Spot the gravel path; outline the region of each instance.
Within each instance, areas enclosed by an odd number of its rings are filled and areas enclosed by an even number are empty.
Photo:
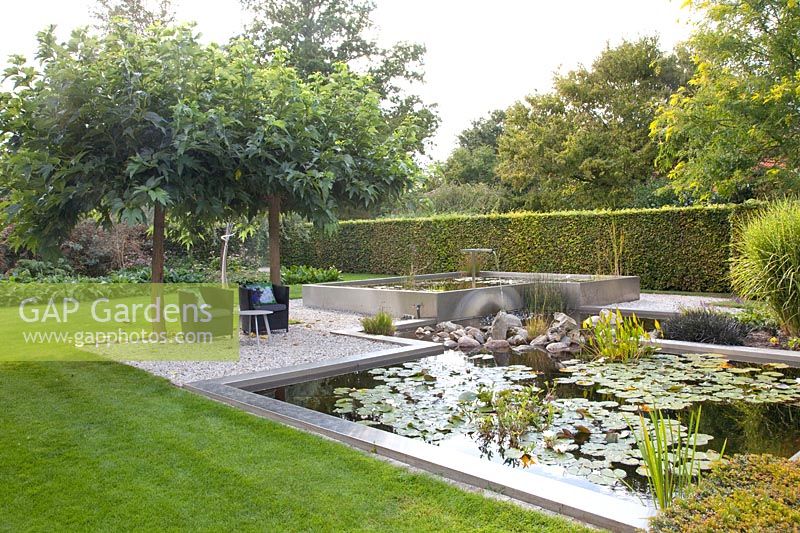
[[[639,300],[606,306],[610,308],[618,308],[628,310],[646,310],[655,311],[678,312],[684,309],[698,308],[703,307],[714,307],[723,303],[730,304],[735,301],[730,298],[725,298],[702,296],[646,293],[642,292]],[[730,312],[736,312],[737,308],[725,307],[719,309]]]
[[[303,306],[301,300],[291,300],[289,317],[302,323],[290,325],[288,333],[275,333],[270,343],[262,339],[260,348],[254,338],[241,337],[239,362],[182,361],[152,361],[130,362],[131,365],[168,379],[178,385],[194,381],[248,373],[312,362],[350,356],[388,348],[390,344],[357,338],[331,334],[330,331],[359,327],[360,315],[311,309]]]

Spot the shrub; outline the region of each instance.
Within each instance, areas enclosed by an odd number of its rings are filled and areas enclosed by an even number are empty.
[[[103,276],[115,269],[145,265],[149,262],[149,257],[146,251],[146,227],[141,225],[135,226],[124,224],[116,224],[108,229],[102,227],[92,220],[82,220],[72,231],[68,239],[62,244],[61,249],[64,256],[76,273],[89,276]]]
[[[730,314],[717,312],[704,308],[684,310],[679,317],[668,319],[663,326],[664,338],[674,340],[725,345],[742,345],[745,338],[750,331],[749,327]]]
[[[391,316],[382,310],[372,317],[365,317],[360,320],[365,333],[375,335],[381,335],[390,336],[394,334],[396,330]]]
[[[654,353],[656,349],[653,345],[644,344],[643,339],[649,336],[647,330],[634,313],[629,317],[623,317],[618,309],[616,312],[608,311],[601,312],[599,319],[594,323],[591,317],[584,322],[583,326],[588,329],[589,334],[587,344],[589,351],[597,358],[603,358],[613,361],[627,362]],[[656,321],[656,329],[660,331],[660,325]]]
[[[652,522],[653,530],[659,532],[764,531],[797,531],[800,527],[800,463],[768,455],[735,455],[720,463],[682,498],[676,499],[669,508],[660,512]]]
[[[800,202],[786,199],[774,203],[768,208],[755,213],[743,224],[734,243],[735,254],[732,261],[731,278],[734,289],[743,297],[765,302],[777,316],[786,332],[792,335],[800,335]]]
[[[459,271],[463,255],[458,251],[466,246],[489,247],[497,250],[501,269],[506,271],[600,274],[610,272],[612,222],[617,235],[624,235],[624,246],[617,261],[623,272],[639,276],[644,289],[726,292],[730,289],[729,268],[732,221],[750,207],[708,206],[702,207],[542,213],[512,213],[500,215],[457,215],[415,218],[350,221],[342,222],[334,235],[312,230],[307,238],[294,237],[283,242],[284,260],[289,264],[306,264],[319,267],[332,264],[345,271],[401,275],[407,273],[410,264],[422,265],[427,272]]]
[[[737,320],[752,330],[760,329],[764,329],[773,331],[777,330],[780,326],[776,317],[769,307],[762,302],[745,301],[740,311],[734,315]]]
[[[46,261],[31,259],[19,259],[16,264],[8,273],[8,280],[20,283],[37,282],[47,282],[58,283],[64,281],[70,281],[74,275],[74,271],[67,261],[63,257],[55,261]]]
[[[311,283],[321,283],[337,281],[341,280],[341,271],[334,267],[324,268],[318,268],[300,265],[281,268],[281,276],[284,284],[289,285],[299,285]]]

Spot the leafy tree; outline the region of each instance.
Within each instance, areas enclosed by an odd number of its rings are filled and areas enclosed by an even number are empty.
[[[795,0],[698,0],[689,3],[705,17],[690,42],[697,68],[687,87],[679,90],[660,111],[651,127],[652,136],[661,143],[657,163],[662,170],[667,171],[676,189],[699,201],[738,201],[753,197],[764,197],[800,192],[800,129],[800,79],[797,74],[800,69],[800,8]]]
[[[432,135],[438,125],[438,119],[432,106],[425,105],[419,96],[407,92],[405,88],[414,83],[423,81],[422,61],[426,49],[422,44],[402,42],[387,48],[380,46],[370,32],[375,32],[371,16],[376,6],[373,0],[241,0],[242,4],[252,15],[252,22],[246,27],[246,35],[254,41],[267,57],[280,47],[288,51],[288,61],[305,79],[316,73],[327,74],[334,72],[337,64],[344,63],[370,76],[372,80],[371,88],[379,93],[387,105],[387,116],[396,125],[413,116],[421,129],[414,148],[422,149],[425,139]]]
[[[171,0],[97,0],[96,4],[91,11],[92,16],[98,21],[98,27],[107,31],[112,27],[115,18],[127,20],[138,32],[142,33],[151,25],[158,22],[168,26],[174,22],[174,12]]]
[[[486,117],[473,121],[471,127],[464,130],[458,137],[459,145],[450,155],[440,169],[444,181],[458,183],[480,183],[495,184],[499,183],[496,173],[498,142],[499,137],[502,133],[505,114],[504,110],[495,110]]]
[[[35,250],[54,251],[81,218],[90,215],[109,225],[114,219],[133,224],[153,220],[153,282],[162,282],[166,217],[183,232],[180,237],[189,242],[201,227],[225,220],[249,221],[269,209],[272,279],[279,283],[279,217],[281,210],[301,213],[321,226],[333,227],[340,205],[367,205],[398,194],[408,184],[416,169],[407,147],[418,131],[410,121],[392,129],[383,122],[378,95],[369,89],[368,81],[339,66],[333,74],[304,80],[279,57],[271,62],[260,61],[259,51],[242,39],[223,48],[198,44],[191,27],[167,28],[156,24],[140,34],[134,25],[116,23],[100,37],[78,29],[67,44],[56,43],[52,28],[39,34],[39,69],[25,65],[24,57],[15,57],[6,73],[15,88],[0,94],[0,195],[6,220],[14,225],[13,244]]]
[[[642,188],[652,188],[658,176],[654,175],[653,164],[657,151],[656,144],[649,138],[648,127],[658,107],[689,78],[690,61],[681,54],[666,54],[660,50],[657,39],[650,37],[608,48],[596,59],[590,68],[583,67],[554,79],[554,92],[532,95],[508,109],[503,134],[500,138],[498,172],[503,181],[520,193],[528,195],[528,207],[536,209],[618,207],[633,205]]]

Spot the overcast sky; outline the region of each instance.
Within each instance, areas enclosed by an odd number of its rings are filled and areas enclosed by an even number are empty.
[[[434,142],[432,156],[444,159],[455,144],[456,135],[474,119],[496,108],[504,108],[532,92],[549,90],[553,72],[589,63],[606,45],[646,35],[659,35],[663,48],[669,48],[689,35],[688,13],[680,9],[681,0],[377,0],[378,8],[373,16],[380,29],[380,40],[386,44],[400,40],[421,42],[428,47],[425,63],[426,83],[417,90],[429,102],[437,104],[442,123]],[[60,36],[66,36],[72,28],[90,23],[89,10],[94,0],[4,0],[0,27],[0,59],[5,66],[8,54],[21,53],[30,57],[35,46],[34,34],[49,24],[57,24]],[[224,42],[247,23],[237,0],[178,0],[178,19],[197,22],[199,31],[210,41]]]

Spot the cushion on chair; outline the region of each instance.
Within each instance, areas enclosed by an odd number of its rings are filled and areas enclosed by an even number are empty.
[[[254,284],[246,286],[249,291],[251,308],[255,309],[266,309],[265,305],[272,305],[277,303],[271,284]]]

